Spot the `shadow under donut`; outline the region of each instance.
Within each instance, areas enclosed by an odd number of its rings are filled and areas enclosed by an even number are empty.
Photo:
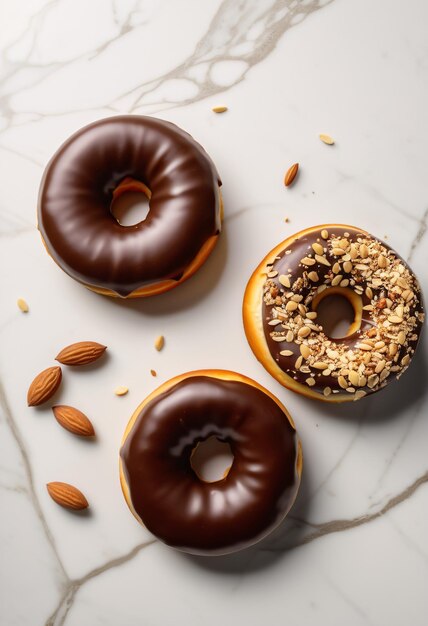
[[[201,267],[187,280],[173,289],[158,295],[145,298],[131,298],[127,299],[107,297],[104,299],[116,306],[136,311],[138,313],[156,317],[190,309],[199,302],[206,298],[220,280],[227,260],[228,252],[228,242],[227,229],[223,229],[219,237],[217,243],[210,255]]]

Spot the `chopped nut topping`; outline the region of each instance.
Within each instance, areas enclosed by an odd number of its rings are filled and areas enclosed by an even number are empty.
[[[318,243],[313,243],[312,246],[312,248],[316,254],[321,255],[325,254],[324,253],[324,249],[322,245]]]
[[[316,253],[315,258],[317,262],[323,265],[329,266],[331,265],[330,263],[325,256],[321,256],[317,254]]]
[[[266,323],[273,341],[282,345],[279,354],[287,360],[283,362],[284,370],[297,380],[315,388],[326,396],[345,391],[357,399],[386,385],[389,375],[399,377],[409,364],[415,349],[424,315],[418,282],[409,269],[389,247],[374,238],[355,230],[349,233],[338,227],[338,232],[322,230],[309,239],[303,258],[292,256],[293,245],[268,265],[264,293],[264,301],[268,315]],[[357,335],[357,339],[347,343],[326,336],[322,326],[317,323],[317,313],[311,309],[314,297],[331,287],[351,289],[361,297],[364,323]]]
[[[368,257],[369,256],[369,252],[368,248],[366,244],[361,244],[360,249],[360,254],[362,259],[364,259]]]
[[[280,283],[284,286],[288,288],[290,288],[290,282],[289,277],[283,274],[281,274],[278,279]]]
[[[332,249],[332,251],[333,255],[337,256],[341,256],[341,255],[345,254],[345,252],[342,248],[338,247],[336,247]]]
[[[301,344],[300,349],[301,354],[303,358],[307,359],[311,355],[311,351],[309,347],[305,344]]]

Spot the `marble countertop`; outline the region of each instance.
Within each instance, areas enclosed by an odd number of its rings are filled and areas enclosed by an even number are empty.
[[[0,21],[2,47],[0,87],[0,270],[2,283],[0,317],[0,498],[0,621],[2,625],[102,626],[188,626],[221,624],[316,626],[423,626],[428,612],[427,342],[425,337],[408,373],[379,394],[359,402],[334,407],[304,399],[282,388],[257,362],[246,343],[241,322],[241,301],[247,279],[264,254],[282,239],[310,225],[335,222],[354,224],[384,239],[411,263],[427,294],[428,205],[426,159],[428,140],[428,4],[423,0],[326,0],[178,0],[32,0],[2,3]],[[224,232],[214,253],[194,278],[170,293],[142,301],[114,301],[88,291],[61,272],[44,251],[36,226],[36,201],[42,170],[58,145],[74,131],[95,119],[119,113],[152,114],[175,122],[191,133],[209,152],[222,175],[225,206]],[[301,490],[291,514],[279,531],[257,546],[233,557],[193,558],[164,547],[134,521],[122,497],[118,477],[118,450],[122,433],[134,408],[156,385],[181,372],[201,368],[232,368],[261,382],[285,403],[295,420],[303,443],[305,460]],[[64,345],[85,338],[107,344],[109,356],[97,366],[66,372],[60,402],[75,405],[90,416],[99,435],[94,442],[80,441],[59,427],[48,408],[27,409],[25,392],[36,373],[54,363],[53,358]],[[79,486],[91,502],[89,515],[73,515],[54,504],[47,494],[45,483],[58,480]],[[283,187],[284,171],[297,160],[302,167],[293,187]],[[159,333],[167,338],[164,351],[157,353],[152,344]],[[335,146],[326,146],[318,139],[319,132],[334,136]],[[22,296],[31,309],[24,315],[15,304]],[[118,384],[130,387],[127,396],[114,396]],[[215,115],[212,105],[227,105],[227,113]]]

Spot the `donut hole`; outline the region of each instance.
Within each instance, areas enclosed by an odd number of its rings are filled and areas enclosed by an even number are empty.
[[[191,467],[199,479],[204,482],[216,482],[226,477],[233,462],[234,458],[230,445],[226,442],[220,441],[214,434],[203,441],[198,443],[192,452],[190,460]]]
[[[126,227],[134,226],[144,221],[148,216],[150,209],[150,204],[151,192],[147,186],[140,182],[130,178],[126,178],[117,186],[113,193],[113,197],[110,208],[110,212],[119,224]]]
[[[361,325],[361,298],[347,288],[339,289],[331,288],[323,291],[317,301],[313,301],[312,307],[317,313],[316,323],[321,325],[326,336],[332,339],[341,339],[349,336],[358,330]]]

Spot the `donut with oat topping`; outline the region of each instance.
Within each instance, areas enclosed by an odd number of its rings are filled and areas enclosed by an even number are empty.
[[[246,335],[254,354],[267,370],[285,387],[309,397],[329,402],[341,402],[358,399],[378,391],[394,379],[399,379],[408,367],[415,352],[424,318],[424,306],[419,284],[413,272],[401,257],[386,244],[364,230],[352,226],[332,224],[308,228],[292,236],[274,248],[263,260],[251,276],[246,289],[243,306],[243,318]],[[327,306],[329,296],[343,296],[353,308],[353,319],[344,337],[333,338],[319,317],[318,307],[323,300]]]

